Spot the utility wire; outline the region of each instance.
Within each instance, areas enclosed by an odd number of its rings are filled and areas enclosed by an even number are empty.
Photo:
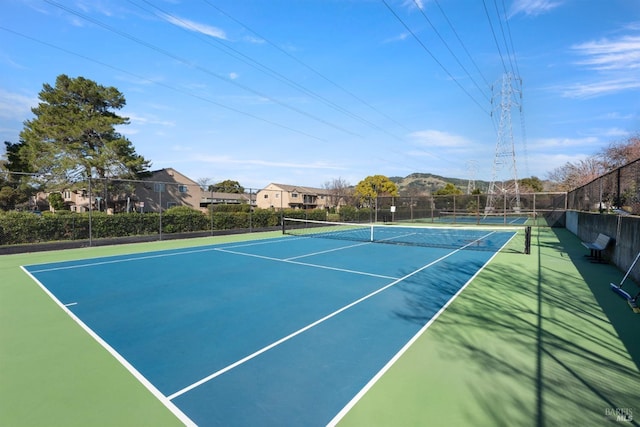
[[[478,84],[472,76],[453,51],[449,45],[431,21],[426,14],[423,9],[419,4],[417,0],[412,0],[424,18],[441,41],[445,46],[450,53],[458,64],[463,70],[483,96],[488,102],[490,99],[483,90]]]
[[[321,138],[285,125],[266,119],[260,117],[256,115],[220,103],[200,95],[171,86],[136,74],[118,67],[106,63],[72,51],[62,47],[35,38],[5,27],[0,26],[1,30],[5,31],[43,45],[97,64],[102,66],[128,75],[140,80],[148,82],[165,88],[200,100],[234,112],[277,127],[288,130],[307,137],[323,142],[328,142]]]
[[[253,94],[261,97],[292,111],[333,128],[353,136],[362,137],[362,136],[330,122],[306,112],[298,108],[288,104],[228,78],[220,75],[206,68],[194,64],[179,56],[150,43],[133,36],[123,31],[119,30],[100,21],[90,17],[54,1],[50,0],[44,0],[45,2],[68,12],[83,19],[93,23],[105,29],[118,35],[171,58],[183,64],[198,70],[240,88]]]
[[[522,83],[519,69],[518,65],[517,56],[515,53],[515,50],[513,42],[512,34],[510,29],[509,20],[507,15],[506,8],[504,1],[505,0],[502,0],[502,5],[505,18],[506,28],[507,26],[507,32],[509,36],[509,43],[511,47],[511,51],[513,52],[513,60],[515,65],[516,75],[516,76],[520,78],[520,82]]]
[[[391,133],[372,122],[352,112],[317,93],[303,86],[268,66],[248,56],[218,39],[212,38],[218,44],[213,44],[210,37],[202,37],[192,24],[152,4],[146,0],[140,0],[156,10],[156,12],[152,12],[131,0],[128,1],[130,3],[139,8],[155,15],[168,22],[179,22],[181,29],[190,35],[199,39],[210,46],[217,49],[254,68],[305,94],[318,100],[337,111],[370,127],[386,134],[401,142],[403,139]]]
[[[504,25],[502,24],[503,20],[500,11],[498,7],[497,0],[493,0],[501,32],[502,38],[507,54],[507,59],[508,59],[511,71],[516,78],[516,80],[519,80],[519,76],[515,72],[514,66],[512,61],[512,57],[515,53],[512,54],[505,34]]]
[[[493,37],[495,43],[503,66],[504,73],[507,73],[507,69],[501,49],[497,38],[495,32],[493,25],[485,0],[482,0],[484,8],[484,9]]]
[[[369,108],[386,119],[407,131],[412,131],[405,126],[383,112],[368,102],[331,79],[314,68],[301,60],[297,57],[279,46],[250,27],[229,14],[208,0],[202,0],[208,5],[220,13],[241,26],[280,52],[312,72],[319,77]]]
[[[382,0],[383,3],[394,17],[400,22],[403,26],[429,55],[469,98],[487,115],[491,115],[491,113],[484,108],[460,83],[448,70],[435,56],[420,39],[402,19],[391,7],[386,0]]]
[[[462,47],[473,64],[476,70],[482,78],[485,84],[491,92],[491,85],[485,77],[472,56],[460,37],[454,26],[441,6],[438,0],[434,0],[437,6],[442,14]]]

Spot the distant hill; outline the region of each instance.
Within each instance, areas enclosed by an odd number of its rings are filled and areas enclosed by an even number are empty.
[[[447,183],[451,183],[466,193],[468,185],[468,180],[456,178],[449,178],[427,173],[414,173],[405,177],[389,177],[389,179],[397,185],[400,196],[422,195],[431,194],[439,189],[443,188]],[[475,180],[475,187],[484,193],[488,191],[489,186],[489,182]]]

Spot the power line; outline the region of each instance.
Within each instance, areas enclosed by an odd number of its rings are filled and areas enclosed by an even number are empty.
[[[493,2],[495,7],[496,13],[498,17],[498,23],[499,23],[503,41],[504,43],[511,71],[514,76],[519,79],[519,76],[515,72],[514,66],[512,60],[512,54],[510,50],[509,45],[506,38],[503,23],[502,25],[503,20],[499,11],[497,1],[495,0]]]
[[[190,35],[195,37],[212,47],[217,49],[254,68],[305,94],[310,96],[322,102],[333,109],[370,127],[386,134],[398,140],[402,139],[370,121],[356,114],[315,92],[310,89],[305,87],[261,62],[256,60],[223,42],[217,38],[213,38],[216,44],[211,43],[210,38],[200,36],[195,27],[190,23],[145,0],[141,0],[158,12],[152,12],[131,0],[128,0],[131,4],[155,15],[168,22],[174,21],[180,23],[180,28]],[[193,30],[188,32],[187,28]]]
[[[511,47],[511,51],[513,52],[513,59],[515,66],[516,76],[517,76],[521,79],[520,73],[518,65],[517,56],[515,53],[515,50],[513,42],[512,34],[510,29],[509,20],[506,11],[504,0],[502,0],[503,11],[505,15],[505,21],[507,29],[507,32],[509,36],[509,43]]]
[[[486,86],[490,89],[491,85],[485,77],[472,56],[463,42],[455,28],[441,6],[438,0],[434,0],[437,6],[442,14],[465,52],[471,61],[475,68],[482,78]]]
[[[197,99],[245,116],[255,119],[274,126],[282,128],[319,141],[328,142],[321,138],[285,125],[269,120],[236,108],[225,105],[205,97],[144,77],[123,69],[86,56],[52,44],[4,27],[0,25],[0,29],[13,34],[43,45],[97,64],[128,75],[136,78]]]
[[[488,9],[486,5],[486,1],[482,0],[484,8],[485,13],[490,27],[491,28],[491,32],[502,63],[504,73],[506,74],[508,72],[507,69],[501,49],[498,41]]]
[[[463,70],[487,101],[491,100],[485,93],[472,76],[466,68],[461,62],[456,55],[452,50],[449,45],[428,17],[421,6],[418,4],[417,0],[412,0],[424,18],[453,57],[458,64]]]
[[[420,39],[402,19],[391,7],[386,0],[382,0],[383,3],[391,13],[403,26],[429,55],[469,98],[487,115],[491,115],[491,113],[484,108],[460,83],[448,70],[435,56]]]
[[[70,8],[51,0],[44,0],[45,2],[68,12],[83,19],[93,23],[105,29],[118,35],[171,58],[183,64],[203,72],[211,76],[226,82],[251,93],[273,102],[285,108],[328,126],[353,136],[362,137],[362,136],[314,115],[258,91],[228,78],[220,75],[206,68],[196,65],[181,57],[157,46],[133,36],[123,31],[117,29],[96,19],[92,18]]]
[[[409,129],[368,102],[342,86],[311,66],[304,62],[294,55],[279,46],[261,34],[212,3],[208,0],[202,0],[208,5],[231,20],[238,24],[280,52],[312,72],[319,77],[356,100],[369,108],[373,111],[407,131],[411,131]]]

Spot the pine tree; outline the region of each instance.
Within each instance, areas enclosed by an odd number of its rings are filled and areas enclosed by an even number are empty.
[[[145,173],[151,163],[135,152],[132,142],[116,131],[114,127],[129,124],[129,118],[118,116],[114,111],[123,108],[126,103],[124,96],[115,87],[105,87],[83,77],[71,78],[65,75],[57,76],[55,87],[44,83],[43,89],[39,94],[40,104],[32,109],[35,119],[25,121],[20,137],[24,144],[21,148],[22,158],[27,159],[30,169],[49,176],[48,180],[63,184],[76,182],[88,176],[99,178],[133,178]]]

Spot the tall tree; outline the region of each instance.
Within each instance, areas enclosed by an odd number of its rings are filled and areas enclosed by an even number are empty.
[[[330,181],[328,181],[324,184],[323,188],[329,191],[330,197],[329,204],[334,207],[339,206],[341,202],[349,204],[351,201],[353,191],[351,185],[347,181],[342,178],[335,178]]]
[[[27,202],[30,195],[36,192],[37,188],[28,184],[28,173],[32,172],[27,162],[21,153],[24,142],[16,143],[5,141],[5,152],[4,159],[0,160],[0,170],[4,170],[8,173],[0,174],[0,209],[4,210],[15,209],[19,205]]]
[[[28,161],[30,169],[46,175],[52,180],[63,185],[77,181],[86,176],[101,178],[115,177],[124,178],[141,176],[146,172],[151,163],[136,153],[131,142],[115,130],[116,126],[129,124],[129,119],[117,115],[114,111],[123,108],[126,103],[124,96],[114,87],[106,87],[83,77],[71,78],[66,75],[59,75],[54,87],[45,83],[39,95],[40,103],[32,109],[35,119],[25,121],[23,130],[20,135],[24,145],[21,149],[21,155]]]
[[[240,194],[244,193],[245,189],[240,184],[238,181],[230,180],[225,180],[214,185],[210,185],[208,189],[209,191],[225,193],[229,193]]]
[[[529,178],[524,178],[519,181],[520,191],[523,192],[540,192],[544,191],[544,186],[541,180],[537,176],[533,176]]]
[[[601,152],[600,155],[607,170],[612,170],[635,160],[640,159],[640,133],[639,133],[630,137],[626,140],[612,143]]]
[[[569,191],[586,184],[606,172],[601,160],[593,156],[575,163],[568,162],[563,166],[557,168],[549,173],[550,180],[556,183],[557,190],[562,191]]]
[[[463,191],[457,187],[452,183],[446,183],[446,185],[442,188],[441,188],[434,192],[434,195],[459,195],[463,194]]]
[[[398,196],[398,190],[396,184],[387,177],[382,175],[375,175],[373,176],[368,176],[357,184],[355,188],[355,193],[360,199],[362,204],[377,198],[379,196]]]

